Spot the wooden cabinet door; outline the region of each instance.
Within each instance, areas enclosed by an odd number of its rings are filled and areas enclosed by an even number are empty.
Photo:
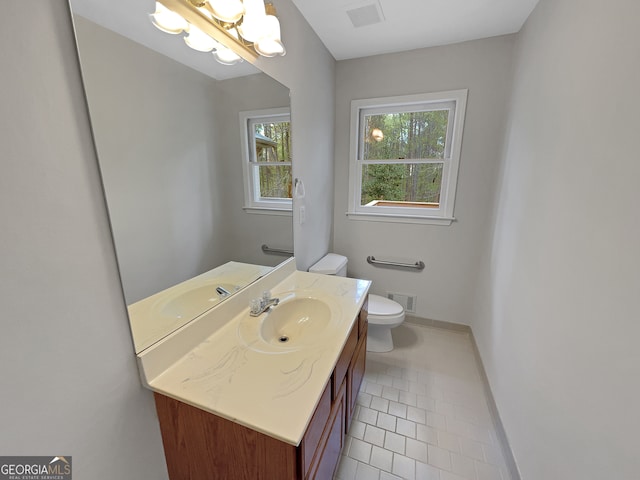
[[[330,421],[332,413],[332,406],[331,391],[332,393],[331,381],[329,381],[326,386],[302,440],[299,449],[302,475],[303,479],[308,477],[314,463],[318,463],[318,456],[322,454],[322,446],[323,436],[327,425]]]
[[[358,394],[364,377],[366,361],[366,336],[367,328],[365,328],[364,335],[359,342],[351,362],[347,375],[347,408],[345,422],[345,433],[348,431],[355,408]]]
[[[358,332],[359,330],[358,325],[354,324],[347,339],[334,369],[333,382],[334,402],[337,397],[338,391],[347,374],[355,353],[359,339]]]
[[[248,428],[163,395],[154,393],[170,480],[211,480],[215,479],[236,480],[292,480],[296,479],[296,447]]]
[[[314,464],[312,471],[307,479],[312,480],[327,480],[333,478],[334,473],[339,461],[341,452],[344,445],[345,434],[343,428],[345,420],[346,406],[346,379],[339,389],[332,408],[331,416],[325,430],[325,434],[323,437],[324,443],[321,447],[321,453],[318,457],[318,463]]]

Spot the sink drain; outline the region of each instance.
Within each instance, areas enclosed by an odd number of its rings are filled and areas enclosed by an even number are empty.
[[[281,343],[285,343],[289,341],[289,337],[284,335],[279,337],[279,342]]]

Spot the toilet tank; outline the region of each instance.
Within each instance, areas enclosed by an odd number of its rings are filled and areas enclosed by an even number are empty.
[[[342,277],[346,277],[348,259],[344,256],[333,253],[329,253],[309,268],[309,272],[322,274],[342,276]]]

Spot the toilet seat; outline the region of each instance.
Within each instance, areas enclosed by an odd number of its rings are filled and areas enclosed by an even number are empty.
[[[404,321],[405,315],[404,309],[399,303],[384,297],[373,294],[369,294],[368,301],[368,319],[369,325],[367,337],[367,351],[381,353],[393,350],[393,341],[391,333],[391,329],[400,325]]]
[[[404,320],[405,314],[403,307],[398,303],[390,299],[374,294],[369,294],[368,307],[368,320],[370,324],[390,327],[399,325]]]

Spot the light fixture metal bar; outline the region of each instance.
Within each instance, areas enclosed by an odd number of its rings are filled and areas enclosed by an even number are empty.
[[[253,48],[245,45],[226,31],[223,27],[215,23],[202,12],[192,5],[186,0],[157,0],[167,8],[180,15],[191,24],[195,25],[198,28],[218,42],[230,49],[235,53],[250,63],[255,63],[258,55]]]

